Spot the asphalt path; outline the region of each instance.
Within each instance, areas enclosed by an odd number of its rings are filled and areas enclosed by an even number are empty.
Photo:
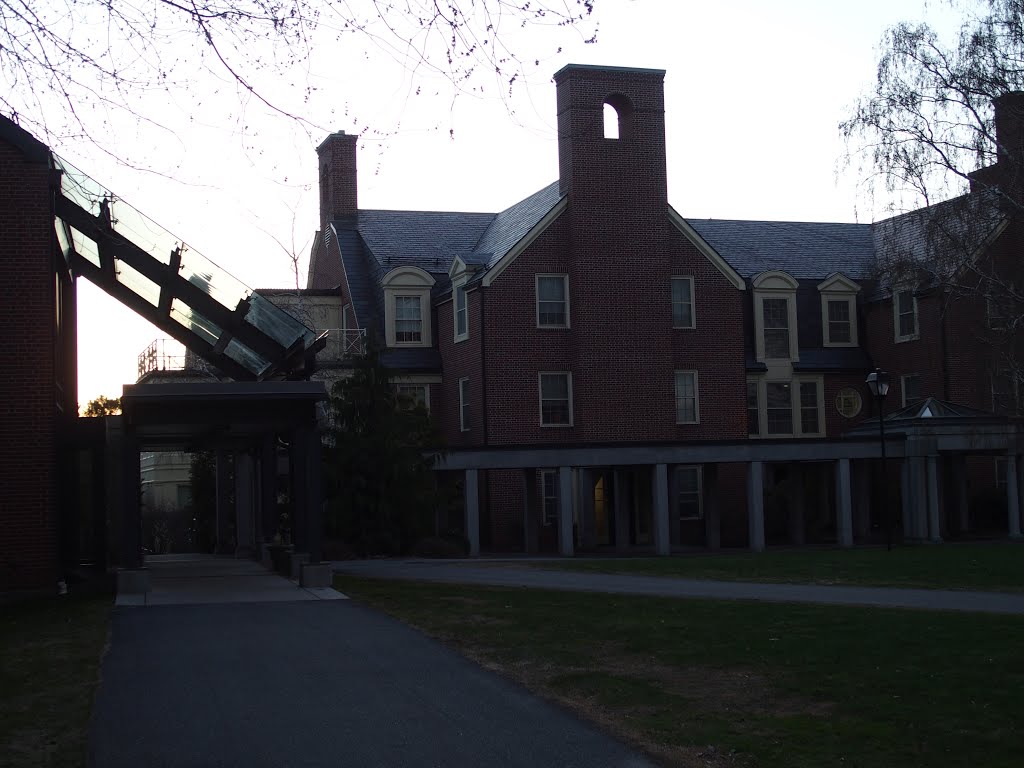
[[[104,660],[91,731],[89,765],[95,768],[333,767],[419,766],[522,768],[542,766],[638,768],[651,765],[642,756],[554,705],[477,666],[411,628],[348,600],[303,602],[208,604],[114,608],[111,645]]]
[[[478,564],[462,561],[400,560],[366,560],[362,561],[340,561],[332,564],[336,572],[370,577],[495,586],[520,587],[666,597],[824,604],[1011,614],[1024,614],[1024,594],[920,589],[715,581],[652,576],[641,576],[560,570],[545,570],[528,565],[497,562]]]

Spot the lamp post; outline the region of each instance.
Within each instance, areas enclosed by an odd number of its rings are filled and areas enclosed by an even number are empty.
[[[877,368],[866,377],[866,383],[876,401],[879,424],[881,455],[881,466],[882,476],[881,480],[883,521],[886,531],[886,538],[887,550],[891,551],[892,545],[892,527],[887,496],[888,490],[886,452],[883,405],[889,389],[889,374]]]

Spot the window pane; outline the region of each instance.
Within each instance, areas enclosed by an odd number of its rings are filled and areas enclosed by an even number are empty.
[[[557,472],[550,470],[544,470],[542,474],[543,514],[544,525],[552,525],[556,523],[558,514],[558,495]]]
[[[902,337],[915,335],[917,332],[917,326],[914,300],[912,292],[908,291],[902,291],[897,294],[898,312],[899,316],[898,323],[899,324],[898,335]]]
[[[762,305],[765,354],[766,358],[790,358],[790,342],[788,322],[788,299],[765,298]]]
[[[671,280],[672,290],[673,327],[693,327],[692,297],[692,284],[689,279],[677,278]]]
[[[748,426],[748,434],[754,435],[759,434],[759,414],[758,391],[758,386],[757,382],[747,382],[747,404]]]
[[[694,373],[677,371],[675,377],[675,387],[677,418],[677,423],[692,423],[697,421],[696,400],[696,378]]]
[[[569,378],[568,374],[541,374],[541,423],[545,425],[569,425],[571,421],[570,417]]]
[[[460,413],[460,427],[463,431],[470,429],[469,412],[469,379],[462,379],[459,383]]]
[[[816,434],[820,431],[818,405],[818,387],[816,382],[801,382],[800,387],[801,413],[801,432],[805,434]]]
[[[467,334],[467,317],[466,292],[464,287],[457,287],[455,290],[456,333],[461,336]]]
[[[675,469],[677,514],[680,520],[689,520],[701,518],[700,469],[696,466],[680,466]]]
[[[920,376],[916,375],[909,375],[902,377],[903,385],[904,405],[908,405],[921,400]]]
[[[850,306],[846,300],[828,302],[829,338],[830,343],[848,343],[852,340],[851,329]]]
[[[395,336],[396,342],[419,342],[422,338],[421,305],[420,296],[395,296]]]
[[[566,300],[566,282],[564,276],[539,276],[537,284],[538,316],[538,323],[542,326],[548,326],[563,327],[567,325]]]
[[[791,434],[793,430],[791,393],[789,383],[766,383],[767,430],[769,434]]]

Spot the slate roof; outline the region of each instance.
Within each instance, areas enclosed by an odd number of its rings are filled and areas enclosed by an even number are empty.
[[[474,253],[488,256],[487,267],[492,266],[519,242],[561,199],[562,195],[559,191],[559,183],[556,181],[495,216],[474,248]]]
[[[360,210],[355,218],[334,221],[358,323],[379,336],[383,334],[383,293],[381,282],[388,272],[399,266],[416,266],[429,273],[436,281],[432,292],[435,298],[451,289],[448,271],[454,258],[459,257],[468,263],[490,268],[515,246],[562,198],[556,181],[498,214],[484,213]],[[405,370],[436,370],[441,366],[437,350],[390,350],[385,364]]]
[[[999,204],[998,192],[992,190],[965,195],[872,224],[873,243],[882,278],[878,293],[883,295],[894,277],[898,279],[918,265],[935,279],[951,276],[970,260],[996,230],[1005,218]],[[921,274],[913,274],[915,282],[921,283]]]
[[[687,219],[688,223],[745,279],[750,279],[763,272],[781,269],[798,279],[823,279],[834,272],[841,272],[855,280],[871,278],[874,270],[874,249],[870,224],[752,221],[705,219]]]

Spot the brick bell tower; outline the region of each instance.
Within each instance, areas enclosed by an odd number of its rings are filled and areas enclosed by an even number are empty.
[[[668,295],[675,234],[668,218],[664,82],[664,70],[568,65],[553,76],[556,84],[560,190],[567,195],[571,250],[570,284],[574,363],[574,397],[579,398],[581,419],[588,411],[601,410],[601,425],[579,425],[593,439],[631,439],[655,403],[668,409],[672,391],[672,343],[656,304],[656,297]],[[599,409],[600,402],[617,403],[614,409]],[[611,124],[605,131],[606,105]]]

